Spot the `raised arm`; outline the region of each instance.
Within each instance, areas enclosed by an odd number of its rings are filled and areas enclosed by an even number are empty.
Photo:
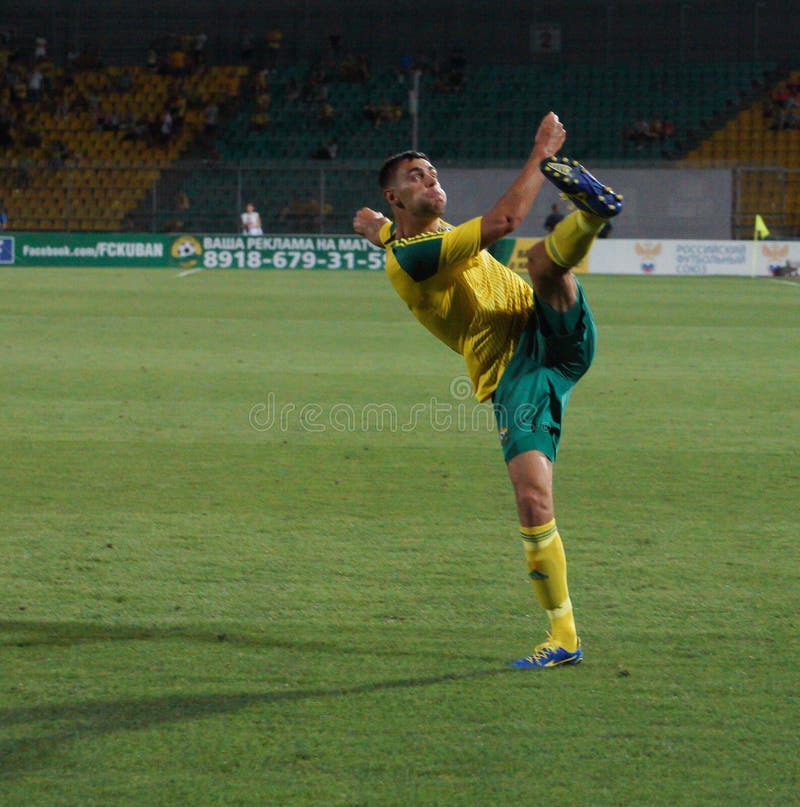
[[[353,221],[353,228],[355,232],[363,236],[374,245],[380,247],[384,246],[379,237],[380,229],[390,220],[380,212],[365,207],[358,210],[355,215]]]
[[[554,155],[559,151],[566,138],[566,130],[555,113],[549,112],[542,120],[536,133],[533,148],[519,176],[491,209],[481,219],[481,248],[487,247],[516,229],[528,213],[545,180],[540,170],[540,162],[547,157]]]

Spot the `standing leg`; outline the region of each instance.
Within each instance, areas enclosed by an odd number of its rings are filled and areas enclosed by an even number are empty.
[[[513,663],[518,667],[546,667],[578,663],[582,658],[567,582],[567,565],[562,541],[555,522],[552,488],[553,464],[543,453],[533,450],[518,454],[508,462],[508,471],[516,497],[519,520],[529,575],[537,599],[546,612],[550,625],[549,640],[538,646],[530,657]]]
[[[547,613],[551,628],[548,640],[537,646],[529,657],[513,662],[512,666],[525,669],[550,667],[581,662],[582,658],[567,582],[567,565],[563,544],[555,522],[553,498],[553,461],[541,450],[526,450],[508,459],[508,471],[515,493],[520,524],[530,578],[538,600]],[[528,253],[528,269],[537,299],[552,309],[553,329],[568,334],[581,314],[577,305],[578,287],[570,268],[579,264],[588,253],[598,233],[609,219],[620,213],[623,208],[622,196],[602,184],[577,162],[566,159],[549,158],[541,164],[545,176],[578,208],[559,223],[545,239],[535,244]],[[580,375],[587,370],[593,355],[593,346],[584,353],[568,359],[576,362]]]

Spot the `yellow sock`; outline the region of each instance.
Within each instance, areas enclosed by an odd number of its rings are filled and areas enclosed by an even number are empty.
[[[554,229],[545,239],[545,248],[548,255],[554,263],[565,268],[570,268],[579,264],[587,255],[597,234],[606,223],[607,219],[577,209],[559,222]]]
[[[562,541],[554,519],[546,524],[533,527],[519,527],[523,541],[529,573],[533,588],[540,605],[546,610],[551,628],[550,633],[555,642],[571,652],[577,649],[578,642],[572,607],[567,584],[567,563]]]

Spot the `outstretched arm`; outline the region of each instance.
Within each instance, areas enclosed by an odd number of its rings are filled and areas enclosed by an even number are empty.
[[[355,232],[363,236],[374,245],[380,247],[384,246],[379,237],[380,229],[390,220],[379,212],[365,207],[358,210],[355,215],[353,221],[353,228]]]
[[[528,213],[544,182],[544,177],[539,168],[541,160],[558,153],[566,138],[566,130],[555,113],[549,112],[542,120],[536,133],[533,148],[519,176],[488,213],[482,217],[481,228],[481,248],[487,247],[516,229]]]

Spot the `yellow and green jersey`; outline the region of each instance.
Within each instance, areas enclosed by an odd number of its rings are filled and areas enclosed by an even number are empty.
[[[480,248],[481,218],[475,218],[455,228],[443,222],[439,231],[397,240],[393,221],[385,224],[379,235],[386,248],[386,271],[395,289],[417,319],[440,340],[464,357],[478,400],[485,401],[492,395],[521,335],[533,306],[533,291],[520,277]]]

